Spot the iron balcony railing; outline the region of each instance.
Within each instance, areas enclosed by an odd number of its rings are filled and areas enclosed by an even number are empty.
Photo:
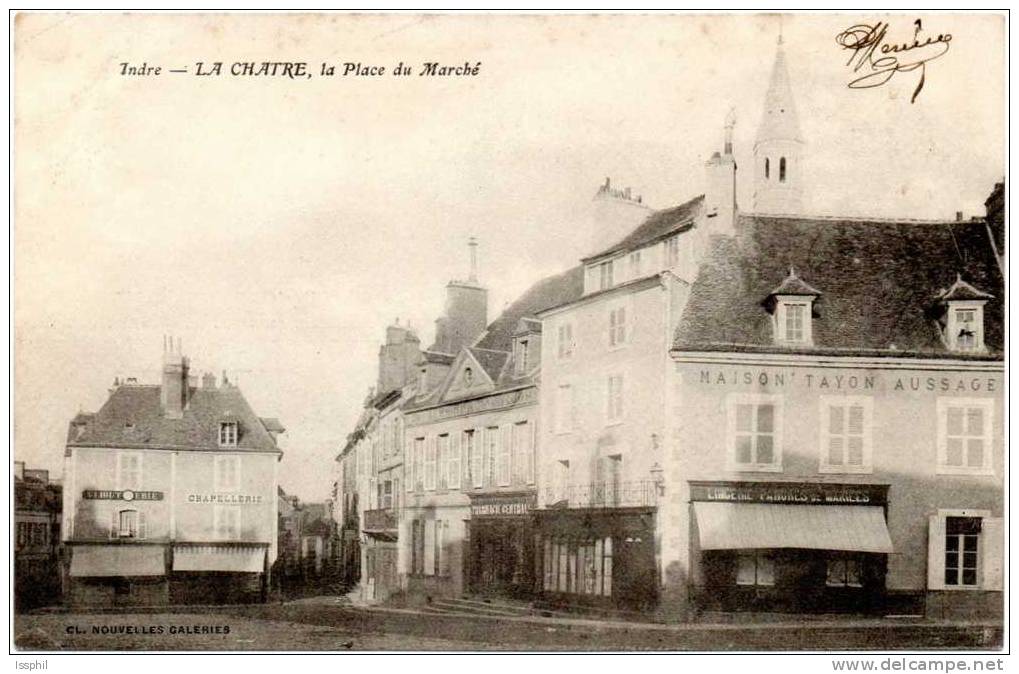
[[[629,482],[601,482],[584,484],[549,486],[544,489],[544,508],[602,508],[656,506],[658,490],[655,482],[650,480]]]
[[[364,524],[363,529],[366,531],[395,531],[397,528],[397,518],[396,511],[392,509],[376,509],[374,510],[366,510],[364,514]]]

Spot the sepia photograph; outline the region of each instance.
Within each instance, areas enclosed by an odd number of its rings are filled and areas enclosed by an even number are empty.
[[[970,671],[1000,670],[1007,647],[1007,12],[791,12],[57,12],[11,11],[11,311],[10,652],[20,669],[43,670],[65,653],[549,653],[632,652],[830,654],[824,669],[939,670],[917,652],[959,653]]]

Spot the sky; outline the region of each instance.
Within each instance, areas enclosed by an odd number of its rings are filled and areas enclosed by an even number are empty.
[[[68,421],[80,410],[96,411],[117,376],[158,383],[163,335],[179,336],[196,372],[228,373],[260,416],[278,416],[286,427],[280,486],[310,502],[329,495],[334,461],[376,377],[377,351],[389,322],[410,323],[429,344],[447,280],[468,274],[467,237],[479,239],[480,280],[490,289],[489,318],[542,277],[570,268],[586,252],[592,196],[606,176],[637,191],[654,209],[672,206],[704,192],[704,163],[721,145],[724,116],[734,108],[736,163],[748,167],[780,25],[806,148],[805,211],[816,214],[930,219],[983,215],[983,201],[1005,173],[1004,19],[993,15],[708,15],[552,16],[20,14],[15,23],[14,236],[15,458],[60,475]],[[951,33],[950,50],[926,65],[923,90],[911,104],[919,72],[898,72],[881,88],[850,89],[849,54],[835,43],[835,35],[855,24],[887,21],[889,41],[912,42],[918,17],[925,35]],[[312,78],[199,77],[197,63],[305,61]],[[419,77],[425,62],[480,65],[477,76]],[[383,77],[340,77],[345,62],[387,67]],[[162,67],[159,76],[121,76],[121,63]],[[738,205],[749,208],[752,185],[739,173]],[[409,78],[389,75],[399,62],[412,65]],[[321,63],[339,64],[336,77],[321,77]]]

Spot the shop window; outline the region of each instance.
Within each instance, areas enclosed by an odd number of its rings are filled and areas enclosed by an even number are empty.
[[[872,467],[871,458],[872,426],[872,399],[863,397],[846,397],[821,396],[821,451],[820,472],[833,473],[870,472]]]
[[[512,435],[513,453],[512,458],[513,484],[518,485],[534,484],[534,466],[533,433],[531,424],[525,421],[516,423],[512,428]]]
[[[543,555],[543,587],[545,591],[562,593],[601,596],[612,596],[612,539],[608,537],[595,539],[574,539],[566,537],[549,537],[544,540]]]
[[[110,538],[132,538],[143,539],[147,537],[147,530],[145,514],[134,509],[126,509],[114,512],[110,532]]]
[[[621,306],[610,309],[609,316],[609,347],[614,348],[624,345],[627,341],[626,307]]]
[[[225,541],[240,540],[241,536],[241,510],[238,506],[228,505],[215,505],[213,513],[214,517],[214,529],[217,540]]]
[[[119,490],[140,490],[142,486],[142,454],[139,452],[128,452],[119,452],[117,456],[117,474],[116,479]]]
[[[730,469],[741,471],[758,471],[781,472],[781,401],[775,396],[747,395],[730,395],[728,420],[730,443]]]
[[[826,585],[830,587],[862,587],[862,563],[858,556],[840,555],[828,559],[827,565]]]
[[[992,474],[991,433],[992,423],[993,399],[940,398],[937,403],[938,423],[938,473],[959,473]]]
[[[463,431],[463,441],[465,448],[465,452],[468,462],[468,468],[470,475],[470,484],[475,488],[479,488],[483,486],[484,459],[482,448],[477,440],[476,434],[475,430],[472,429]]]
[[[765,553],[738,554],[737,563],[736,584],[743,586],[760,586],[767,587],[774,586],[774,558]]]
[[[978,583],[979,542],[981,530],[981,517],[953,517],[946,517],[945,558],[945,586],[955,586],[976,587]]]
[[[557,329],[557,357],[561,360],[567,360],[572,358],[575,348],[572,323],[565,322],[559,325]]]
[[[214,480],[215,490],[219,492],[233,492],[240,489],[241,479],[240,480],[241,457],[237,456],[216,456],[214,459]]]

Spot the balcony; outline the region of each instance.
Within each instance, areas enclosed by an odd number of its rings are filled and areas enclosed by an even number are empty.
[[[655,481],[650,480],[629,482],[606,482],[547,487],[543,490],[544,507],[548,509],[567,508],[615,508],[656,506],[658,491]]]
[[[373,510],[365,510],[364,517],[363,530],[368,533],[396,534],[397,528],[397,518],[396,511],[392,509],[377,509]]]

